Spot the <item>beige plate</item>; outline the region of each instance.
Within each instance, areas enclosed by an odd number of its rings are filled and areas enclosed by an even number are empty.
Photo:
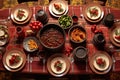
[[[0,46],[4,46],[9,40],[9,38],[8,27],[5,25],[1,25],[0,23],[0,27],[5,29],[5,30],[7,33],[8,37],[6,39],[2,40],[0,40]],[[4,31],[2,30],[0,30],[0,31]]]
[[[110,30],[110,40],[115,46],[120,47],[120,42],[114,38],[114,33],[116,29],[120,29],[119,25],[117,26],[118,25],[114,25]]]
[[[55,9],[54,4],[52,4],[52,8],[53,6],[52,11],[52,12],[57,15],[61,15],[64,14],[64,13],[66,9],[66,5],[64,3],[60,2],[56,2],[57,4],[61,4],[63,6],[61,6],[63,10],[64,11],[60,12],[59,11]]]
[[[100,18],[102,10],[101,12],[101,9],[97,6],[92,6],[90,7],[86,10],[86,14],[88,18],[92,20],[96,20]],[[89,10],[93,10],[91,9],[96,8],[98,11],[98,16],[95,16],[91,17],[90,14]]]
[[[109,60],[107,56],[103,54],[98,54],[100,55],[96,55],[96,57],[94,61],[93,62],[94,67],[98,70],[100,71],[104,71],[108,69],[109,68],[109,64],[110,64]],[[100,67],[96,62],[96,60],[99,58],[101,58],[105,60],[106,66],[104,67]]]
[[[83,11],[84,16],[87,21],[94,23],[96,23],[102,20],[104,16],[104,11],[102,7],[101,5],[100,7],[100,5],[96,3],[97,4],[94,3],[90,3],[92,4],[89,4],[83,8],[85,8]],[[99,10],[99,15],[97,17],[91,18],[90,17],[88,13],[88,9],[91,7],[97,7]]]
[[[20,8],[22,9],[16,9],[13,14],[14,18],[16,21],[21,21],[19,22],[25,21],[28,17],[29,13],[26,9]],[[19,19],[17,16],[18,12],[18,10],[20,10],[24,11],[24,12],[25,17],[24,15],[22,19]]]
[[[115,31],[118,30],[120,31],[120,28],[116,28],[113,32],[113,39],[118,43],[120,43],[120,40],[119,40],[115,38],[116,34],[115,36]]]
[[[49,5],[49,10],[52,16],[53,15],[55,17],[59,17],[63,15],[66,15],[68,11],[68,5],[65,1],[61,0],[55,0],[51,1],[51,3]],[[58,3],[58,2],[62,4],[64,6],[63,10],[64,8],[63,12],[60,13],[54,9],[54,3]]]
[[[48,60],[47,61],[47,68],[50,74],[54,76],[59,77],[66,75],[70,69],[70,61],[69,60],[65,55],[61,54],[55,54],[51,56],[50,56]],[[63,67],[61,71],[56,71],[55,67],[54,69],[54,63],[58,60],[62,61],[60,62],[63,63]]]

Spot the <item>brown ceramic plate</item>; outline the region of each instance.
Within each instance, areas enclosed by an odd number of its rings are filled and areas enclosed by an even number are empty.
[[[3,64],[5,68],[9,71],[14,72],[21,70],[24,66],[26,62],[26,56],[24,52],[19,49],[13,49],[8,51],[4,54],[3,59]],[[10,65],[9,60],[10,60],[12,55],[19,55],[20,59],[20,63],[19,61],[18,63],[14,65]]]
[[[9,36],[8,29],[6,25],[0,25],[0,46],[4,46],[9,40]]]
[[[116,39],[115,38],[115,31],[118,29],[120,29],[120,27],[116,25],[117,26],[112,26],[114,27],[110,29],[110,40],[115,46],[120,47],[120,41]]]
[[[26,5],[25,4],[21,4],[19,5],[14,7],[11,12],[11,18],[14,23],[19,24],[25,24],[26,23],[31,19],[32,13],[31,9]],[[23,11],[24,13],[23,12],[24,15],[20,20],[17,16],[19,10]]]
[[[68,11],[68,4],[63,0],[54,0],[50,2],[49,6],[49,10],[52,16],[53,15],[55,17],[59,17],[63,15],[66,15]],[[56,3],[61,4],[62,5],[63,11],[62,12],[58,12],[54,7],[55,2]]]
[[[98,5],[100,4],[90,3],[92,4],[87,4],[89,5],[84,7],[85,9],[83,11],[84,16],[87,21],[94,23],[98,22],[102,20],[104,16],[104,11],[102,7],[103,6]],[[91,17],[90,14],[89,10],[95,8],[98,10],[98,15],[94,17],[95,16]]]
[[[61,54],[55,54],[51,56],[50,56],[48,60],[47,61],[47,66],[48,72],[52,75],[56,77],[60,77],[66,75],[70,69],[70,61],[69,60],[65,55]],[[55,68],[55,64],[58,60],[59,61],[62,63],[62,67],[61,70],[56,71],[58,70]]]
[[[91,70],[97,74],[105,74],[109,72],[111,70],[112,64],[113,63],[111,57],[108,55],[109,54],[103,51],[99,51],[97,52],[93,55],[92,56],[90,60],[89,59],[90,63],[89,61],[90,68],[93,69]],[[100,57],[104,58],[107,64],[106,65],[104,68],[100,67],[96,64],[95,63],[96,58],[97,58]]]

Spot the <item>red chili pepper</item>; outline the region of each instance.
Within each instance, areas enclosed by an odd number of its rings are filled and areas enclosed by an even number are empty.
[[[102,33],[103,34],[102,30],[100,29],[96,29],[94,33],[97,34],[98,33]]]
[[[94,25],[91,27],[91,31],[94,32],[95,32],[96,28],[96,25]]]

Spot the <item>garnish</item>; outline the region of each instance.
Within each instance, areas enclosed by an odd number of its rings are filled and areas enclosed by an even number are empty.
[[[98,10],[95,6],[94,8],[90,9],[92,8],[89,9],[90,15],[90,17],[94,17],[98,16]]]
[[[102,58],[98,58],[97,57],[96,62],[100,67],[104,67],[105,65],[105,60]]]
[[[59,60],[57,61],[56,61],[54,66],[57,71],[61,71],[61,70],[63,66],[63,62],[62,64]]]
[[[0,31],[0,40],[4,40],[4,39],[8,38],[8,34],[6,30],[1,28]]]
[[[115,39],[120,40],[120,29],[117,29],[115,32]]]
[[[62,12],[63,11],[62,6],[60,3],[54,3],[54,6],[57,11]]]
[[[13,54],[15,55],[10,55],[12,56],[10,60],[9,58],[9,62],[11,66],[16,64],[20,62],[21,59],[19,55]]]
[[[25,15],[25,11],[21,9],[19,9],[17,15],[18,18],[21,19],[24,17],[27,17]]]

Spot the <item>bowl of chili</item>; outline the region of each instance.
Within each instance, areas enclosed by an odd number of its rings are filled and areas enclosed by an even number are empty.
[[[66,36],[65,38],[65,33],[64,29],[59,26],[60,25],[54,24],[46,24],[46,26],[45,24],[41,30],[40,30],[38,34],[39,40],[41,44],[43,47],[43,48],[47,49],[51,51],[59,51],[59,49],[60,49],[64,46],[65,40]]]

